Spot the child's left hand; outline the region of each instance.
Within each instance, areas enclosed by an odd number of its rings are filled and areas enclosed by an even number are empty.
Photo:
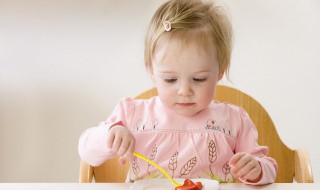
[[[240,152],[236,154],[230,159],[229,164],[231,168],[231,172],[236,178],[240,178],[242,180],[246,180],[253,183],[260,181],[260,180],[262,176],[262,171],[261,167],[259,163],[255,157],[247,153],[241,152]]]

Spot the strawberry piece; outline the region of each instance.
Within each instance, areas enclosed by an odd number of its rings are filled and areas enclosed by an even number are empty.
[[[196,182],[195,184],[192,180],[188,179],[185,179],[184,184],[181,186],[175,188],[175,190],[200,190],[202,189],[202,185],[201,182]]]

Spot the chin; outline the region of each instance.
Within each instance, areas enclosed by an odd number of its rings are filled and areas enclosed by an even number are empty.
[[[178,114],[186,117],[190,117],[195,115],[199,112],[182,112],[176,111],[177,114],[178,112]]]

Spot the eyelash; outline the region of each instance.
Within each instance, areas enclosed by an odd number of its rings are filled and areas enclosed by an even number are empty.
[[[204,78],[193,78],[193,81],[199,83],[204,82],[208,79]],[[173,83],[177,81],[177,79],[164,79],[165,82],[169,83]]]
[[[204,82],[208,79],[204,78],[193,78],[193,82],[194,81],[199,83]]]
[[[164,79],[165,82],[169,83],[173,83],[177,81],[177,79]]]

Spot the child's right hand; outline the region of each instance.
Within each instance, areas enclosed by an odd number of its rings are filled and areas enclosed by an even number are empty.
[[[111,149],[115,152],[120,156],[119,162],[124,165],[126,161],[127,158],[131,155],[134,150],[135,146],[135,139],[131,132],[125,127],[120,125],[114,125],[109,131],[107,137],[107,147]]]

